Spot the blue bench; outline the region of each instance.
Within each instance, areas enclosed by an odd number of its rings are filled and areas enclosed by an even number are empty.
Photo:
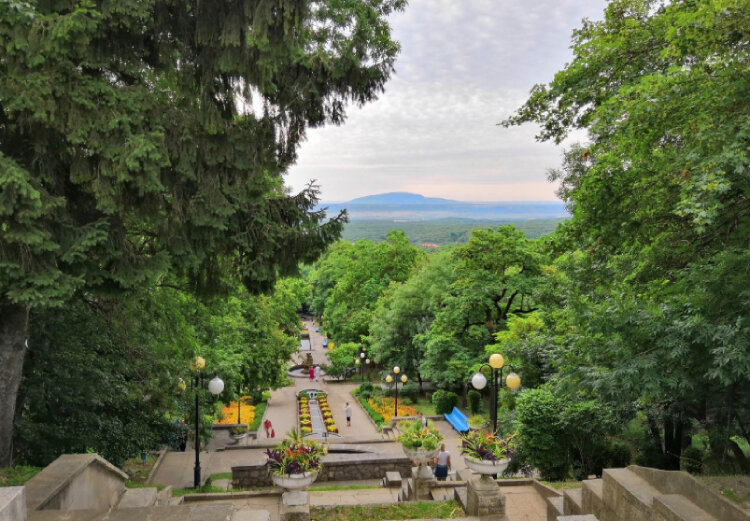
[[[452,411],[449,413],[444,414],[445,420],[449,422],[454,429],[460,433],[464,433],[469,431],[469,427],[467,421],[467,416],[460,410],[455,406]]]

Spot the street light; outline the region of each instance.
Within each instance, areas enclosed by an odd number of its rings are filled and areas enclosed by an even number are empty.
[[[499,374],[499,379],[502,380],[503,369],[506,364],[502,355],[496,353],[489,356],[489,364],[482,364],[479,371],[472,376],[471,382],[473,387],[478,390],[484,389],[487,384],[487,378],[481,373],[481,369],[485,367],[489,367],[491,371],[492,384],[491,389],[491,410],[493,429],[493,433],[497,434],[497,406],[498,384],[498,372]],[[508,365],[512,372],[508,374],[505,381],[507,387],[513,390],[518,389],[521,384],[520,376],[515,372],[513,366]]]
[[[386,375],[386,383],[390,384],[395,382],[395,388],[394,417],[398,417],[398,382],[395,378],[390,375]],[[404,384],[408,382],[408,378],[405,374],[400,376],[400,381]],[[397,365],[393,368],[393,372],[396,376],[400,373],[400,369]]]
[[[195,455],[194,478],[194,488],[199,488],[201,479],[200,455],[199,406],[199,390],[202,386],[204,376],[202,371],[205,367],[205,359],[199,356],[190,364],[191,369],[195,371],[194,387],[195,393]],[[211,394],[215,396],[220,394],[224,388],[224,382],[215,374],[208,384],[208,389]],[[178,384],[181,389],[184,385],[184,381]]]

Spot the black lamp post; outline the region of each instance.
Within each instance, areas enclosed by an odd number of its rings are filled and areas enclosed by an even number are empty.
[[[471,382],[474,388],[481,391],[487,384],[487,379],[481,372],[481,368],[488,367],[491,371],[491,415],[493,428],[492,433],[497,434],[497,397],[499,389],[498,381],[502,379],[503,370],[505,363],[504,358],[499,354],[495,353],[490,356],[489,360],[489,364],[482,364],[479,371],[472,376]],[[516,389],[520,387],[521,381],[520,377],[514,372],[513,367],[508,365],[512,372],[506,377],[506,385],[511,389]]]
[[[199,409],[199,391],[202,386],[204,376],[202,371],[205,367],[205,358],[198,356],[191,365],[196,372],[194,380],[195,400],[195,455],[194,478],[194,488],[199,488],[201,480],[200,453]],[[224,389],[224,382],[215,374],[208,384],[208,388],[212,395],[219,395]]]
[[[387,384],[395,383],[394,417],[398,417],[398,380],[390,375],[387,375],[386,380]],[[408,377],[405,374],[400,377],[401,382],[404,384],[408,381]],[[394,376],[400,374],[400,369],[397,365],[393,369]]]

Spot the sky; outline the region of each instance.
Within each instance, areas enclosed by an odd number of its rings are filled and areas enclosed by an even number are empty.
[[[378,100],[361,107],[349,105],[347,121],[341,126],[329,125],[308,131],[307,140],[300,146],[298,163],[288,172],[285,183],[298,192],[312,179],[320,185],[322,201],[340,202],[367,195],[400,191],[464,201],[556,201],[555,186],[547,181],[547,170],[560,167],[563,147],[535,141],[536,125],[507,128],[497,125],[522,105],[535,83],[548,83],[572,58],[570,43],[573,29],[580,26],[582,18],[602,19],[606,0],[411,0],[406,10],[391,17],[394,36],[403,46],[395,65],[395,71]],[[580,133],[571,140],[586,139]]]

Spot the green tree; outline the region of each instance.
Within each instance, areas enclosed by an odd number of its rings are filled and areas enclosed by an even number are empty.
[[[492,342],[494,334],[506,328],[508,319],[512,314],[524,315],[537,310],[533,292],[540,279],[543,256],[532,241],[528,240],[512,226],[503,226],[496,229],[474,231],[469,243],[452,250],[452,281],[446,292],[428,332],[417,339],[425,344],[425,357],[420,367],[424,374],[439,385],[453,386],[465,384],[476,365],[485,359],[485,346]]]
[[[566,303],[577,310],[570,315],[572,327],[560,342],[567,375],[574,384],[596,388],[622,405],[644,410],[650,434],[670,468],[679,468],[680,451],[689,444],[691,427],[697,423],[709,427],[717,421],[747,438],[747,400],[735,400],[740,380],[750,380],[745,319],[750,311],[746,295],[733,289],[750,285],[749,271],[739,267],[750,259],[747,243],[750,227],[747,137],[750,133],[747,35],[750,24],[750,3],[746,0],[720,0],[715,2],[619,0],[610,3],[601,22],[586,21],[573,37],[574,60],[547,85],[535,86],[527,103],[505,124],[540,123],[540,139],[560,142],[574,129],[586,129],[592,142],[569,150],[562,169],[550,175],[561,183],[560,193],[575,215],[564,228],[565,242],[577,251],[563,256],[570,285]],[[732,407],[705,408],[709,396],[718,403],[733,403]],[[725,276],[733,288],[718,281]]]
[[[365,4],[319,0],[259,3],[245,0],[218,9],[209,3],[151,0],[120,4],[82,0],[65,3],[0,2],[0,45],[4,50],[0,73],[0,383],[0,465],[9,465],[13,417],[27,341],[29,308],[60,305],[82,288],[111,292],[140,287],[161,279],[170,269],[186,275],[201,290],[225,289],[240,280],[252,290],[269,289],[279,274],[295,273],[299,261],[311,262],[341,232],[342,216],[323,224],[324,214],[313,210],[317,194],[313,186],[294,196],[283,190],[282,175],[296,157],[296,150],[308,126],[343,122],[345,102],[367,103],[381,91],[391,71],[399,45],[392,40],[386,15],[405,6],[404,0],[376,0]]]
[[[327,333],[338,342],[361,342],[369,333],[372,314],[379,298],[388,288],[390,284],[403,282],[408,279],[422,252],[410,244],[403,232],[390,232],[386,241],[377,244],[369,241],[359,241],[353,246],[349,255],[332,259],[343,264],[341,273],[327,299],[323,318]]]
[[[406,374],[415,375],[421,388],[423,380],[419,369],[424,357],[424,336],[428,331],[441,304],[452,280],[452,268],[449,254],[441,252],[425,257],[412,276],[402,284],[394,284],[381,297],[373,313],[370,325],[371,354],[376,362],[385,367],[399,366]]]

